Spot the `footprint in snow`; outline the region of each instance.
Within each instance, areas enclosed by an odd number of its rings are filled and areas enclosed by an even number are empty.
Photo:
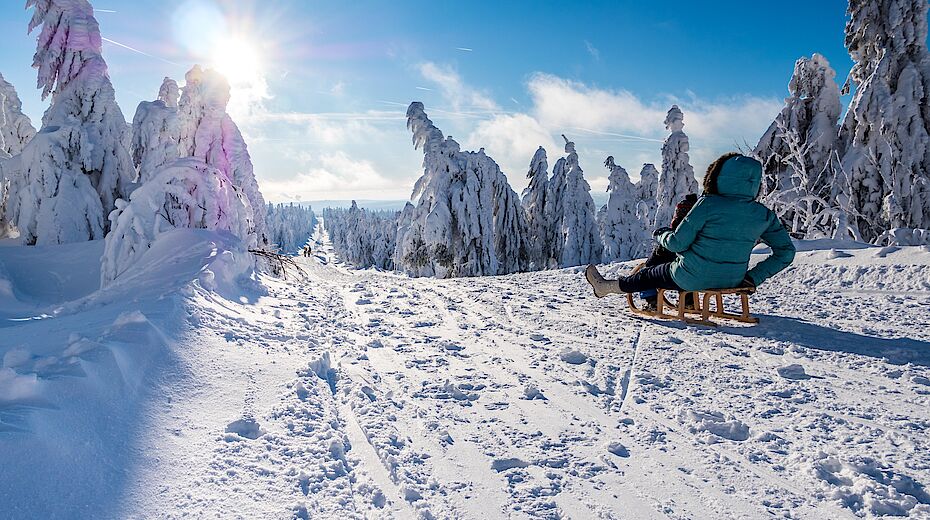
[[[567,348],[562,350],[559,355],[561,360],[565,362],[570,364],[579,365],[585,363],[588,359],[586,355],[577,350]]]
[[[266,432],[262,430],[258,422],[254,418],[247,417],[233,421],[226,426],[226,433],[225,440],[230,441],[238,440],[242,438],[254,440],[264,435]]]
[[[630,456],[630,452],[622,443],[614,441],[609,443],[607,447],[607,451],[619,457],[625,458]]]

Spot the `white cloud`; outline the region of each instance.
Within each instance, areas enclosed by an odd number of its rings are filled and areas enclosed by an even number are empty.
[[[561,148],[546,129],[534,118],[526,114],[507,114],[495,116],[491,119],[479,123],[464,142],[464,148],[477,150],[484,146],[488,155],[493,157],[507,175],[515,191],[520,192],[525,184],[522,176],[528,169],[530,160],[538,147],[542,146],[551,154],[561,151]],[[549,164],[555,163],[553,158]]]
[[[268,199],[274,201],[336,199],[379,199],[386,192],[396,195],[400,186],[404,193],[408,193],[415,179],[411,178],[402,179],[390,178],[379,172],[371,161],[354,159],[341,150],[333,153],[324,153],[317,158],[307,153],[300,158],[307,164],[307,169],[293,177],[281,180],[270,180],[262,182],[262,190]]]
[[[450,103],[455,111],[472,110],[498,111],[499,107],[489,96],[465,84],[460,75],[452,67],[438,65],[432,62],[426,62],[419,65],[418,69],[423,78],[439,87],[445,100]]]

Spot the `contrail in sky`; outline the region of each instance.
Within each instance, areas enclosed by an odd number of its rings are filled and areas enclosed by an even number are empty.
[[[95,7],[94,12],[107,13],[114,13],[118,12],[116,10],[102,9],[96,9]]]
[[[461,51],[468,52],[472,52],[473,50],[472,48],[458,47],[457,47],[454,49]]]
[[[140,50],[134,48],[116,41],[103,37],[101,37],[102,40],[107,42],[137,53],[151,58],[156,59],[175,66],[182,66],[179,64],[171,61],[157,56],[152,55]]]
[[[432,89],[424,87],[418,86],[414,87],[419,90],[428,91],[432,91]]]

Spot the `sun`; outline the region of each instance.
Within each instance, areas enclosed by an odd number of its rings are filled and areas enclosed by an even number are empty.
[[[225,76],[232,86],[249,86],[261,82],[264,76],[263,61],[256,45],[244,38],[234,37],[220,39],[215,42],[211,58],[211,67]]]

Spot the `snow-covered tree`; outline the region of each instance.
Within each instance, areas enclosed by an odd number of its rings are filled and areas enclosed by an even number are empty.
[[[166,100],[161,99],[166,91],[170,91],[172,83],[177,90],[177,84],[169,78],[165,78],[160,91],[158,100],[150,102],[144,101],[139,104],[133,119],[131,149],[133,162],[138,169],[138,183],[143,184],[148,180],[164,165],[178,158],[180,135],[180,128],[176,96],[173,106],[169,104],[171,96],[165,96]]]
[[[13,85],[9,83],[0,74],[0,150],[11,156],[19,154],[36,133],[30,119],[22,111],[22,103]]]
[[[832,157],[835,147],[838,121],[841,109],[839,88],[835,81],[835,72],[823,56],[815,54],[810,58],[802,58],[796,61],[793,75],[789,83],[789,94],[784,107],[753,150],[753,154],[763,165],[763,182],[762,193],[766,204],[774,209],[796,237],[810,238],[828,236],[834,224],[834,204],[830,196],[835,181]]]
[[[310,207],[292,203],[288,204],[274,204],[268,203],[265,219],[269,241],[285,253],[293,254],[298,252],[310,239],[317,224],[316,216]]]
[[[14,178],[21,176],[21,157],[11,158],[19,155],[24,147],[35,135],[36,131],[28,117],[22,113],[22,107],[21,102],[13,86],[0,75],[0,239],[13,235],[15,229],[7,212],[12,182]]]
[[[854,63],[846,87],[854,82],[856,90],[839,132],[838,145],[841,161],[839,166],[849,182],[847,191],[854,221],[863,238],[870,241],[895,228],[930,229],[930,102],[930,56],[927,45],[928,3],[924,0],[850,0],[845,42]]]
[[[550,234],[550,226],[547,220],[546,207],[546,199],[548,187],[548,163],[545,149],[540,146],[532,158],[527,175],[529,183],[522,195],[522,206],[526,216],[527,226],[527,245],[530,262],[530,269],[536,270],[545,268],[551,255]]]
[[[44,115],[41,132],[24,147],[21,156],[21,174],[12,181],[8,212],[25,244],[76,242],[102,237],[108,224],[104,217],[114,208],[117,198],[126,198],[134,187],[135,171],[128,148],[128,126],[115,100],[115,94],[108,77],[106,64],[101,54],[101,36],[91,5],[85,0],[27,0],[27,8],[34,8],[29,31],[41,26],[33,65],[38,71],[38,84],[44,98],[52,94],[51,105]]]
[[[605,160],[605,165],[610,172],[608,179],[609,184],[607,189],[610,194],[608,202],[599,213],[599,224],[603,246],[603,260],[606,262],[630,260],[642,254],[643,244],[646,240],[644,224],[637,218],[637,196],[636,189],[625,169],[614,162],[614,158],[610,156]]]
[[[658,183],[657,204],[656,216],[653,225],[657,227],[668,226],[671,220],[676,206],[686,195],[698,192],[698,186],[688,154],[690,146],[688,137],[683,131],[683,114],[677,105],[673,105],[668,112],[664,123],[670,134],[666,139],[662,148],[662,168]]]
[[[347,263],[360,268],[375,267],[389,270],[394,268],[393,260],[397,230],[398,212],[380,211],[371,211],[359,207],[353,200],[350,208],[328,208],[324,210],[324,225],[329,235],[335,251],[340,258]]]
[[[158,93],[157,100],[161,101],[168,107],[178,108],[180,92],[177,82],[173,79],[169,77],[165,77]]]
[[[553,174],[550,180],[546,203],[547,217],[553,235],[552,250],[552,261],[560,267],[568,267],[600,262],[603,249],[597,224],[596,207],[590,193],[590,186],[584,178],[579,163],[574,144],[564,136],[566,157],[559,159],[553,169]]]
[[[424,173],[415,185],[411,199],[416,206],[403,224],[407,232],[397,237],[399,254],[395,261],[397,268],[412,275],[446,277],[502,274],[525,270],[528,264],[525,240],[526,223],[519,199],[496,163],[482,151],[465,153],[451,137],[446,138],[427,116],[422,103],[413,101],[407,110],[408,128],[412,131],[414,146],[424,150]]]
[[[186,158],[177,160],[161,169],[155,176],[132,193],[129,201],[118,200],[116,209],[109,215],[111,230],[106,237],[102,260],[101,283],[104,288],[127,270],[152,244],[163,233],[176,228],[207,229],[228,232],[240,238],[246,247],[255,247],[257,239],[252,220],[253,212],[248,200],[232,183],[224,173],[196,158]]]
[[[636,198],[637,202],[636,211],[637,216],[646,230],[651,230],[655,222],[655,216],[657,209],[657,203],[658,183],[659,173],[654,164],[648,163],[644,163],[640,173],[640,179],[636,184]]]
[[[226,111],[230,94],[229,82],[219,73],[210,69],[204,70],[195,65],[186,75],[186,81],[178,105],[178,115],[180,123],[180,157],[198,157],[226,174],[232,181],[248,198],[253,208],[265,208],[265,202],[254,174],[254,168],[245,142],[238,127]],[[264,220],[264,213],[260,209],[254,218],[260,244],[266,244],[268,240]],[[170,91],[170,84],[165,90]]]

